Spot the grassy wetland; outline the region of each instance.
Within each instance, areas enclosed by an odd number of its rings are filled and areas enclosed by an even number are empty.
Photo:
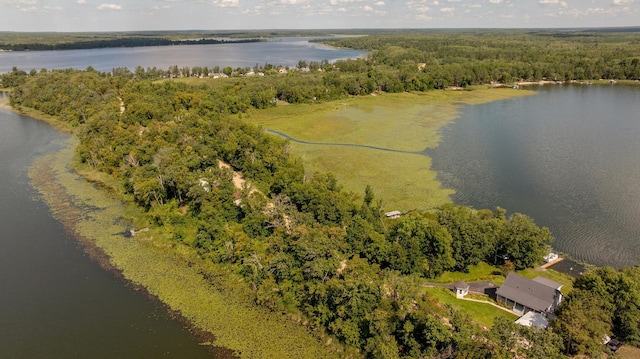
[[[470,91],[437,91],[422,93],[383,94],[374,96],[358,97],[318,104],[284,105],[252,113],[244,118],[249,122],[287,135],[302,142],[290,141],[294,154],[301,157],[308,175],[318,172],[333,172],[346,189],[360,194],[366,185],[370,185],[382,199],[386,208],[403,210],[431,208],[449,202],[452,190],[443,188],[436,178],[436,173],[432,171],[430,158],[422,153],[425,149],[436,147],[440,140],[440,129],[455,119],[461,106],[500,100],[515,96],[530,96],[534,92],[511,89],[480,87]]]

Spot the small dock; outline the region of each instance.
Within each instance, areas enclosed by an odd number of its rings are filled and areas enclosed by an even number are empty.
[[[544,270],[545,270],[550,267],[564,260],[564,258],[560,257],[558,257],[558,258],[552,261],[548,262],[543,265],[540,266],[539,269]]]

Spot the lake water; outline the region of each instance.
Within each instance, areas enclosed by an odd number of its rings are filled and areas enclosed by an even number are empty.
[[[640,264],[640,87],[615,85],[611,86],[552,86],[536,87],[537,95],[517,98],[464,108],[457,120],[442,131],[443,139],[439,147],[426,152],[433,157],[433,167],[444,186],[455,189],[454,202],[480,208],[504,207],[511,212],[521,212],[533,217],[537,224],[549,227],[556,240],[553,247],[579,260],[598,265],[626,266]]]
[[[46,124],[23,116],[0,110],[0,196],[2,200],[0,208],[0,358],[193,358],[228,357],[228,351],[221,349],[213,353],[198,344],[198,340],[178,321],[172,318],[164,307],[131,288],[111,273],[106,272],[88,258],[78,244],[52,216],[29,183],[26,171],[35,158],[55,148],[62,136]],[[138,66],[166,69],[170,66],[222,66],[243,67],[257,64],[296,65],[299,60],[316,61],[355,58],[366,52],[332,48],[297,38],[275,40],[259,43],[100,49],[87,50],[14,52],[0,52],[0,73],[10,71],[13,66],[25,70],[67,68],[85,69],[89,65],[102,72],[121,67],[133,69]]]
[[[295,66],[299,60],[312,61],[328,60],[332,62],[340,59],[355,58],[367,53],[363,51],[330,47],[325,45],[308,42],[309,38],[277,38],[264,42],[229,44],[149,47],[92,49],[86,50],[0,52],[0,73],[9,72],[15,66],[25,71],[47,69],[75,68],[85,70],[89,65],[99,71],[108,72],[115,68],[126,67],[133,71],[137,66],[154,67],[165,70],[174,64],[180,67],[206,66],[211,67],[215,66],[248,67],[269,63],[273,65]]]
[[[0,196],[2,200],[0,208],[0,358],[211,358],[212,356],[181,323],[171,318],[165,308],[129,287],[114,275],[103,270],[86,256],[77,243],[51,215],[48,208],[30,186],[26,172],[29,164],[37,157],[55,148],[62,136],[44,123],[0,109]]]

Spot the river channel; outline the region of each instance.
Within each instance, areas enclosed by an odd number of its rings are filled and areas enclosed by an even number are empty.
[[[640,149],[640,87],[617,85],[590,86],[547,85],[532,89],[538,94],[463,108],[458,119],[442,131],[442,143],[435,149],[426,151],[433,159],[433,167],[444,187],[455,189],[454,202],[479,208],[504,207],[510,212],[520,212],[533,217],[537,224],[549,227],[555,238],[554,248],[579,260],[598,265],[627,266],[640,265]]]

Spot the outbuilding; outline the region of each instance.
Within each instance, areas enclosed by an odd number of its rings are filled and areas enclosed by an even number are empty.
[[[395,211],[387,212],[386,211],[385,216],[390,219],[400,218],[399,217],[401,216],[401,212],[397,210],[393,210]]]
[[[469,288],[470,288],[469,284],[463,281],[456,281],[454,284],[454,289],[457,298],[462,298],[468,294],[469,292]]]

